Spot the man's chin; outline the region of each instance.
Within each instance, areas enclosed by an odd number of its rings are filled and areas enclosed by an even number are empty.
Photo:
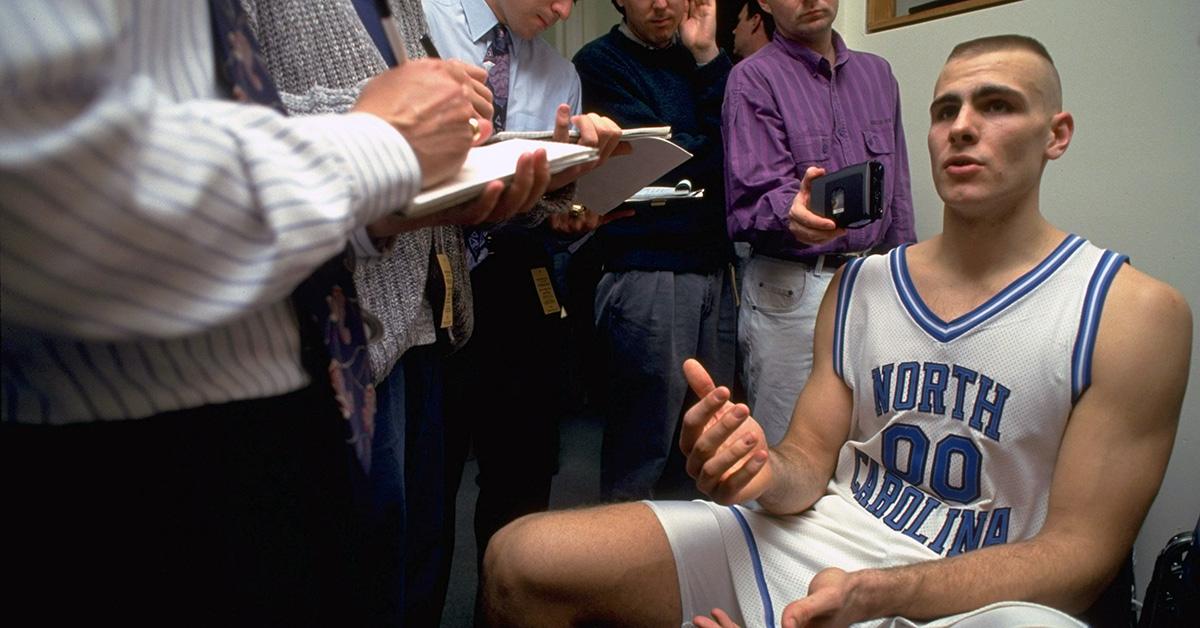
[[[967,210],[984,202],[987,198],[978,190],[974,189],[970,186],[959,184],[947,184],[940,186],[935,186],[938,195],[947,207],[960,208]]]
[[[546,24],[539,18],[532,20],[533,24],[523,25],[520,29],[509,27],[515,37],[527,41],[536,38],[548,29],[549,25]]]

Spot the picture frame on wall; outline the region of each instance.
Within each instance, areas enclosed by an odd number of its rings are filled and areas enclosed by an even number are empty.
[[[867,32],[872,33],[963,13],[1020,0],[867,0]]]

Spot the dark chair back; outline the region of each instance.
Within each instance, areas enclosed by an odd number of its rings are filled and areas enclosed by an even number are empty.
[[[1137,628],[1192,627],[1200,626],[1200,575],[1197,571],[1200,564],[1198,547],[1200,532],[1200,520],[1195,531],[1178,533],[1170,539],[1156,560],[1151,580],[1147,587],[1146,594]]]
[[[1133,628],[1137,622],[1135,603],[1136,595],[1132,554],[1126,560],[1110,584],[1101,594],[1089,609],[1076,617],[1090,626],[1098,628]]]

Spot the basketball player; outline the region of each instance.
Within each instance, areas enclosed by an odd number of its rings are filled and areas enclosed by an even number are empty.
[[[1192,313],[1178,292],[1131,267],[1125,258],[1051,226],[1039,211],[1039,186],[1045,164],[1065,154],[1075,129],[1071,114],[1062,111],[1058,74],[1042,45],[1023,36],[1000,36],[966,42],[953,50],[936,83],[928,141],[936,188],[944,203],[944,232],[929,240],[840,268],[819,311],[812,378],[801,393],[785,440],[769,451],[760,425],[692,360],[685,364],[686,377],[702,399],[688,411],[680,443],[697,486],[716,501],[626,504],[522,519],[495,537],[486,560],[488,617],[497,624],[748,625],[898,625],[990,622],[994,625],[1078,625],[1068,614],[1086,609],[1124,561],[1161,481],[1173,442],[1190,360]]]

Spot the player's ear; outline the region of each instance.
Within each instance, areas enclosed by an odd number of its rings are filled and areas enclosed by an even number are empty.
[[[1059,112],[1052,117],[1050,125],[1050,131],[1045,154],[1047,159],[1052,160],[1059,158],[1065,153],[1073,136],[1074,126],[1073,116],[1067,112]]]

